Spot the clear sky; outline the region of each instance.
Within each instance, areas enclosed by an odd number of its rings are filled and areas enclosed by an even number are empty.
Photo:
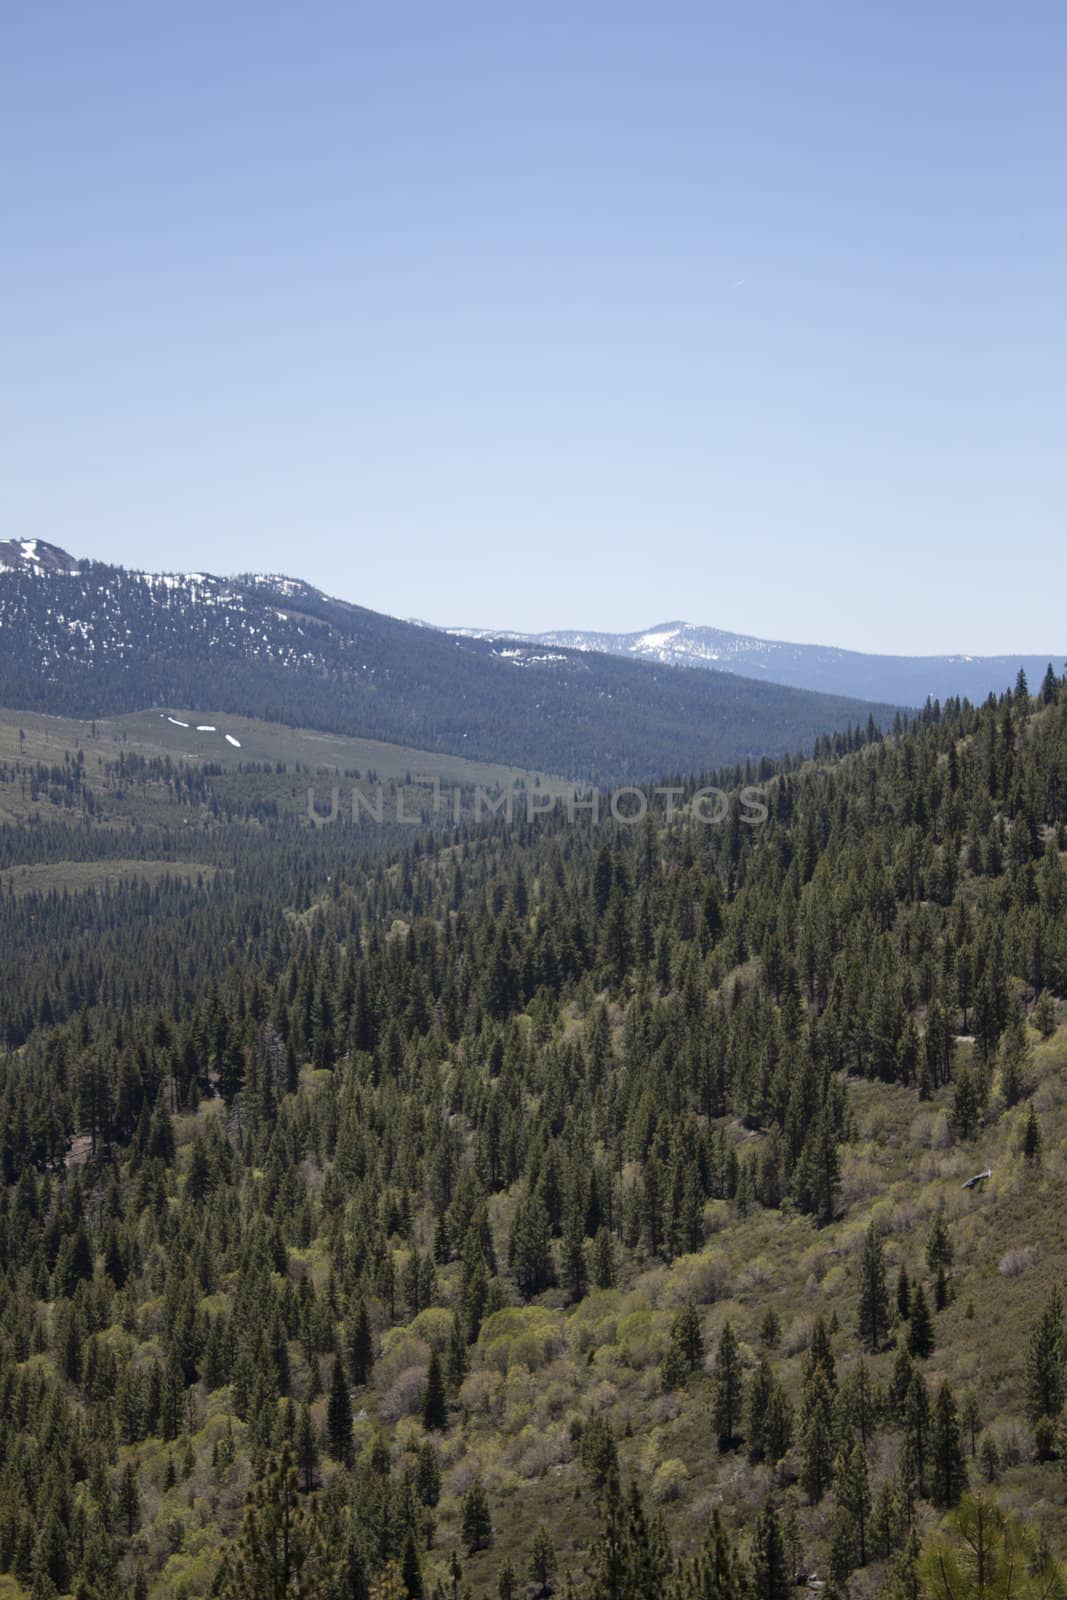
[[[174,4],[9,0],[0,9],[0,536],[45,537],[79,554],[161,569],[287,570],[373,608],[450,624],[629,629],[677,617],[764,635],[899,651],[1067,651],[1067,8],[1061,3],[819,3],[377,5],[184,0]]]

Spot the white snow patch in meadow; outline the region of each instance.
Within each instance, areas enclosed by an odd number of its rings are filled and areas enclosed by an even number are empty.
[[[225,737],[226,741],[232,746],[236,748],[241,748],[240,741],[230,734],[226,733]]]
[[[168,715],[167,720],[171,723],[179,727],[187,729],[189,727],[189,723],[180,720]]]
[[[196,731],[201,732],[212,732],[217,731],[216,727],[213,725],[197,725]]]

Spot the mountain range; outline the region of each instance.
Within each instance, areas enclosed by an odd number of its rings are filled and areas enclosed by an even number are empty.
[[[987,656],[964,654],[913,656],[868,653],[825,645],[802,644],[768,639],[680,621],[668,621],[642,631],[621,633],[575,630],[554,630],[531,634],[468,628],[447,629],[453,636],[532,643],[546,647],[603,653],[659,664],[724,672],[822,693],[842,694],[868,700],[918,706],[930,699],[966,698],[976,704],[1014,684],[1021,669],[1031,681],[1038,681],[1050,663],[1061,668],[1067,652]]]
[[[709,771],[763,758],[810,750],[818,739],[850,727],[892,724],[896,707],[734,676],[697,674],[668,665],[525,641],[460,637],[400,620],[331,597],[307,583],[278,574],[216,575],[148,573],[81,559],[39,539],[0,543],[0,705],[87,719],[167,706],[233,714],[487,760],[593,782],[629,781],[680,772]]]

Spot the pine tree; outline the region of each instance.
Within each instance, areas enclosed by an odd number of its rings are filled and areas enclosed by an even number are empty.
[[[781,1384],[776,1382],[764,1418],[762,1445],[765,1458],[772,1463],[777,1463],[785,1456],[791,1447],[793,1439],[793,1410]]]
[[[469,1370],[469,1357],[467,1344],[458,1312],[454,1313],[450,1333],[446,1358],[448,1382],[454,1392],[459,1390]]]
[[[897,1279],[896,1294],[897,1314],[901,1320],[906,1321],[910,1314],[911,1283],[905,1266],[902,1262]]]
[[[1044,1416],[1055,1422],[1064,1408],[1065,1390],[1064,1364],[1067,1353],[1067,1337],[1065,1333],[1063,1301],[1059,1289],[1054,1287],[1039,1320],[1032,1332],[1027,1356],[1026,1373],[1027,1410],[1031,1423],[1036,1424]]]
[[[343,1363],[340,1358],[334,1358],[327,1410],[326,1433],[329,1452],[333,1459],[347,1466],[351,1461],[353,1437],[352,1403]]]
[[[944,1383],[939,1390],[933,1412],[930,1441],[932,1499],[939,1508],[946,1509],[957,1505],[966,1486],[966,1468],[963,1455],[960,1423],[955,1400],[948,1384]]]
[[[601,1532],[591,1552],[591,1580],[583,1600],[637,1600],[664,1593],[672,1564],[664,1530],[659,1520],[650,1522],[645,1513],[639,1490],[634,1483],[626,1496],[622,1494],[617,1475],[613,1474],[604,1496],[604,1518]]]
[[[919,1495],[925,1495],[930,1443],[930,1412],[928,1391],[921,1373],[916,1369],[910,1382],[904,1409],[904,1442],[901,1464],[901,1476],[904,1483],[916,1485]]]
[[[549,1588],[555,1575],[556,1565],[556,1556],[552,1540],[545,1525],[541,1524],[536,1529],[531,1550],[529,1569],[531,1579],[543,1590]]]
[[[415,1480],[416,1492],[421,1504],[430,1509],[434,1508],[439,1502],[441,1490],[441,1471],[438,1453],[433,1443],[428,1438],[422,1442],[418,1450]]]
[[[837,1386],[835,1358],[833,1352],[830,1331],[824,1318],[820,1315],[813,1326],[805,1366],[805,1380],[811,1377],[817,1368],[823,1372],[831,1393],[835,1392]]]
[[[442,1365],[438,1354],[435,1349],[431,1354],[427,1375],[427,1379],[422,1406],[422,1423],[427,1432],[446,1431],[448,1424],[447,1398]]]
[[[753,1460],[763,1459],[766,1443],[765,1432],[769,1410],[776,1386],[768,1359],[765,1355],[760,1361],[749,1384],[746,1409],[748,1449]]]
[[[843,1444],[836,1467],[834,1484],[837,1503],[848,1519],[853,1549],[854,1558],[849,1565],[867,1565],[867,1537],[871,1511],[871,1497],[867,1457],[861,1443]]]
[[[315,1486],[315,1477],[319,1459],[318,1442],[310,1408],[306,1403],[301,1408],[296,1441],[296,1464],[303,1482],[304,1494],[310,1494]]]
[[[723,1328],[713,1370],[713,1414],[720,1452],[731,1449],[735,1443],[742,1412],[742,1364],[739,1346],[731,1325],[728,1321]]]
[[[674,1587],[670,1592],[671,1600],[749,1600],[750,1586],[737,1553],[723,1527],[718,1509],[712,1512],[711,1527],[698,1554],[684,1566]]]
[[[861,1280],[858,1322],[858,1333],[861,1340],[866,1343],[872,1354],[877,1352],[888,1331],[889,1319],[889,1298],[882,1242],[872,1222],[866,1231],[861,1269]]]
[[[987,1434],[983,1436],[980,1448],[979,1456],[985,1481],[991,1485],[995,1484],[999,1481],[1000,1455],[996,1442],[992,1435]]]
[[[127,1538],[131,1538],[136,1531],[140,1521],[141,1507],[140,1495],[136,1469],[132,1460],[127,1460],[120,1476],[118,1490],[118,1508],[124,1530]]]
[[[878,1410],[877,1398],[873,1387],[867,1362],[861,1358],[852,1367],[838,1395],[837,1411],[845,1426],[856,1432],[864,1449],[868,1448],[874,1433]]]
[[[365,1302],[361,1296],[358,1302],[348,1335],[348,1362],[352,1383],[358,1386],[365,1385],[369,1380],[373,1364],[373,1343],[370,1323]]]
[[[593,1280],[597,1290],[607,1290],[615,1287],[616,1271],[613,1242],[609,1230],[603,1226],[598,1231],[594,1242],[593,1253]]]
[[[676,1317],[671,1330],[671,1342],[678,1350],[685,1364],[686,1372],[693,1372],[701,1367],[704,1357],[704,1342],[700,1319],[695,1303],[690,1297]]]
[[[606,1492],[613,1480],[618,1485],[618,1458],[616,1441],[610,1426],[603,1417],[595,1416],[586,1423],[581,1435],[580,1458],[582,1467],[589,1478],[594,1494]]]
[[[803,1563],[802,1538],[796,1492],[790,1488],[785,1497],[782,1528],[787,1558],[787,1569],[791,1582],[795,1584],[802,1571]]]
[[[521,1291],[528,1300],[550,1286],[552,1280],[550,1219],[540,1195],[535,1193],[519,1203],[513,1225],[509,1247],[509,1263]]]
[[[929,1358],[934,1348],[934,1334],[931,1313],[921,1284],[916,1283],[913,1290],[910,1311],[908,1337],[908,1348],[911,1355],[923,1359]]]
[[[668,1393],[679,1388],[685,1384],[690,1372],[683,1353],[678,1344],[672,1340],[668,1344],[660,1365],[660,1379],[663,1390]]]
[[[767,1504],[758,1520],[753,1541],[752,1564],[752,1600],[788,1600],[792,1586],[789,1572],[786,1548],[777,1513]]]
[[[571,1206],[566,1215],[561,1247],[561,1262],[563,1282],[568,1290],[572,1301],[576,1303],[583,1299],[588,1289],[588,1269],[584,1228],[576,1206]]]
[[[418,1550],[413,1533],[409,1530],[404,1548],[401,1570],[401,1575],[407,1600],[424,1600],[425,1592]]]
[[[768,1307],[762,1315],[759,1324],[759,1335],[762,1342],[768,1350],[775,1350],[780,1342],[781,1334],[781,1319],[774,1307]]]
[[[484,1488],[480,1482],[475,1482],[463,1498],[461,1526],[463,1545],[468,1556],[489,1548],[492,1544],[493,1532],[488,1502]]]
[[[901,1520],[899,1495],[892,1481],[887,1479],[881,1486],[872,1509],[871,1528],[871,1540],[876,1558],[888,1560],[898,1545]]]
[[[802,1405],[801,1430],[802,1471],[801,1481],[812,1505],[818,1502],[832,1481],[834,1456],[833,1409],[833,1398],[823,1365],[812,1366],[805,1384]]]
[[[950,1271],[954,1260],[954,1249],[943,1211],[939,1208],[934,1217],[926,1244],[926,1258],[929,1271],[934,1274],[939,1266]]]
[[[924,1543],[915,1568],[921,1595],[952,1595],[964,1600],[1046,1600],[1067,1590],[1067,1576],[1033,1535],[1022,1519],[1005,1512],[991,1495],[966,1495],[941,1528],[933,1531]]]
[[[1042,1146],[1042,1139],[1040,1126],[1033,1101],[1030,1102],[1022,1143],[1022,1152],[1027,1163],[1033,1166],[1040,1165]]]
[[[938,1265],[935,1282],[934,1297],[934,1309],[939,1312],[945,1309],[949,1302],[949,1293],[948,1282],[943,1265]]]
[[[301,1580],[310,1555],[311,1525],[300,1504],[295,1472],[287,1446],[278,1458],[269,1461],[266,1472],[247,1497],[240,1535],[225,1557],[220,1594],[223,1600],[289,1600],[300,1591]]]

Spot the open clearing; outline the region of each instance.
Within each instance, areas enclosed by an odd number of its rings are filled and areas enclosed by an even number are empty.
[[[18,865],[0,871],[0,885],[16,894],[43,893],[53,889],[77,892],[116,886],[120,883],[139,880],[153,885],[169,877],[193,882],[200,876],[206,881],[214,877],[217,868],[206,864],[157,860],[101,860],[97,861],[63,861]]]

